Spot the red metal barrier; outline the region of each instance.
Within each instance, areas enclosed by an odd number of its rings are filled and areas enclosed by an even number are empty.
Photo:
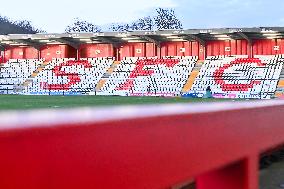
[[[112,189],[166,189],[194,178],[198,189],[258,189],[258,155],[264,151],[284,143],[284,128],[282,115],[284,111],[284,101],[254,101],[252,102],[203,104],[199,105],[187,104],[123,107],[91,109],[87,108],[71,110],[12,112],[0,113],[0,136],[0,188],[7,189]]]

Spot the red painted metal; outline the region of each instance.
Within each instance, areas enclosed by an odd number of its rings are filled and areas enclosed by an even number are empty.
[[[258,55],[258,49],[256,43],[257,45],[257,41],[254,41],[253,44],[252,48],[253,50],[253,55]]]
[[[234,189],[250,189],[257,188],[258,186],[258,182],[257,175],[254,174],[258,172],[258,164],[255,162],[258,162],[258,156],[256,155],[251,155],[239,161],[225,167],[224,168],[215,170],[208,173],[203,174],[197,178],[196,183],[198,189],[210,189],[208,188],[217,189],[229,189],[227,188]]]
[[[197,42],[165,42],[161,44],[161,50],[152,43],[126,43],[120,48],[116,49],[110,44],[87,44],[81,45],[78,54],[80,58],[103,57],[115,57],[120,60],[126,57],[152,57],[156,56],[160,57],[165,56],[198,56],[201,61],[207,56],[228,55],[265,55],[284,54],[284,40],[280,39],[274,39],[272,40],[269,39],[265,40],[254,40],[253,43],[252,50],[246,40],[224,40],[206,41],[206,49]],[[10,59],[28,59],[45,58],[48,62],[53,58],[77,58],[77,50],[67,45],[47,45],[42,48],[40,52],[31,47],[10,47],[4,51],[5,62]],[[275,46],[279,46],[279,50],[274,49]],[[181,52],[181,48],[185,48],[185,52]],[[226,50],[226,47],[230,47],[230,51]]]
[[[241,55],[249,55],[248,42],[245,40],[243,40],[241,41],[242,49]]]
[[[253,44],[253,54],[256,55],[267,55],[280,54],[274,51],[274,46],[277,45],[276,41],[273,39],[269,39],[265,40],[255,40]]]
[[[43,47],[41,50],[41,58],[43,58],[47,61],[51,61],[53,57],[54,58],[69,58],[68,55],[68,46],[66,45],[50,45]]]
[[[280,42],[278,45],[278,41],[279,40],[275,39],[273,40],[272,41],[272,53],[273,55],[280,54]],[[275,50],[274,48],[275,46],[279,46],[279,50]]]
[[[1,154],[0,159],[0,187],[7,189],[21,188],[26,189],[76,189],[80,188],[89,189],[97,188],[102,189],[115,189],[119,188],[128,189],[142,189],[146,188],[157,189],[169,188],[192,178],[196,179],[198,189],[258,189],[258,155],[264,151],[284,143],[284,128],[281,124],[284,107],[284,103],[280,101],[265,102],[214,104],[205,106],[199,105],[187,105],[151,106],[148,110],[141,108],[133,108],[102,109],[101,114],[96,111],[88,111],[81,109],[74,112],[63,110],[48,112],[22,112],[22,116],[18,117],[17,114],[0,115],[1,122],[0,145]],[[13,123],[9,127],[4,125],[6,119]],[[79,117],[88,116],[93,119],[80,120]],[[29,116],[35,122],[31,125],[27,121]],[[149,116],[142,116],[150,112],[154,112]],[[183,108],[191,110],[182,112]],[[103,114],[106,120],[100,119]],[[169,112],[164,114],[160,112]]]
[[[279,39],[278,38],[277,43],[280,47],[280,54],[284,54],[284,40]]]
[[[169,55],[168,54],[168,49],[167,45],[164,44],[166,43],[162,43],[161,46],[160,50],[161,54],[160,52],[160,57],[165,56]]]
[[[185,56],[185,52],[182,52],[182,49],[185,48],[185,44],[186,43],[180,42],[176,44],[176,53],[177,51],[176,55],[179,56]]]
[[[191,42],[192,44],[192,56],[199,56],[200,50],[200,44],[197,42]]]
[[[184,44],[185,52],[185,56],[192,56],[192,43],[190,42],[185,42]]]
[[[214,45],[213,46],[213,54],[216,55],[214,54],[219,55],[220,55],[220,47],[218,43],[218,45],[216,44]]]
[[[67,58],[77,58],[77,49],[74,48],[70,46],[67,46],[66,53]]]
[[[145,57],[146,55],[146,43],[135,43],[134,45],[133,43],[134,53],[134,57]]]
[[[267,55],[271,54],[270,47],[271,47],[270,43],[271,39],[267,44],[267,41],[263,41],[262,43],[263,49],[263,54],[266,55]],[[270,46],[267,46],[268,45]]]
[[[4,55],[5,53],[5,61],[10,60],[8,59],[12,59],[13,55],[13,50],[12,52],[11,48],[7,49],[6,48]]]
[[[47,61],[51,61],[53,57],[54,58],[76,58],[77,56],[77,52],[74,48],[67,45],[47,45],[42,48],[41,49],[40,54],[40,58],[43,58]]]
[[[225,55],[225,45],[226,41],[221,41],[223,42],[218,45],[220,45],[219,48],[219,54],[224,55]]]
[[[236,44],[238,45],[236,47],[237,51],[237,55],[242,55],[242,41],[241,40],[237,40]]]
[[[120,49],[120,59],[122,59],[125,57],[152,57],[157,56],[157,48],[155,44],[151,43],[127,43],[129,44],[124,44]]]
[[[157,56],[157,48],[155,44],[153,43],[146,43],[146,48],[145,46],[146,50],[145,48],[146,53],[146,57],[153,57]]]
[[[206,56],[212,56],[213,54],[213,46],[211,42],[207,42],[206,45]]]
[[[199,45],[199,55],[198,56],[200,60],[204,60],[206,56],[206,47],[201,45]]]
[[[217,41],[207,41],[206,44],[207,52],[207,56],[228,55],[249,55],[250,53],[250,49],[248,48],[248,44],[246,40],[219,40]],[[230,49],[230,51],[227,49],[227,51],[224,49],[228,48]]]
[[[161,56],[199,56],[200,59],[204,59],[204,48],[201,53],[201,50],[200,52],[201,45],[197,42],[165,42],[161,44]],[[181,48],[185,48],[185,52],[181,52]]]
[[[5,53],[4,51],[6,61],[10,59],[37,59],[38,57],[38,51],[32,47],[24,46],[22,47],[11,47],[5,50]]]
[[[82,58],[88,58],[105,57],[113,57],[114,55],[114,50],[113,45],[109,44],[84,44],[86,45],[81,45],[79,51],[81,59]]]
[[[30,47],[27,47],[24,49],[25,59],[38,59],[38,50],[34,48]]]
[[[123,59],[125,57],[134,57],[134,48],[133,44],[124,44],[120,49],[120,56],[121,58],[119,59]]]
[[[35,48],[26,46],[22,46],[24,47],[11,47],[5,50],[5,54],[6,60],[13,59],[37,59],[38,57],[38,52]]]
[[[273,55],[274,48],[275,44],[275,39],[273,39],[269,41],[266,41],[266,46],[268,55]]]
[[[25,57],[25,47],[11,47],[5,50],[5,57],[7,60],[12,59],[24,59]]]
[[[168,43],[162,43],[161,46],[161,57],[166,56],[170,56],[169,49],[169,45],[170,47],[171,43],[166,42]],[[172,56],[174,56],[173,54]]]
[[[231,53],[230,51],[231,55],[237,55],[237,41],[235,40],[231,40],[230,44],[231,42],[231,47],[230,45],[231,49]]]
[[[180,43],[167,43],[168,53],[167,51],[167,56],[177,56],[177,45]]]
[[[263,49],[262,44],[259,40],[256,44],[257,46],[257,54],[258,54],[262,55],[263,53]]]
[[[225,50],[224,54],[227,55],[231,55],[232,50],[231,41],[230,40],[226,40],[224,44],[224,52]],[[228,46],[230,50],[229,52],[227,48],[228,48]]]

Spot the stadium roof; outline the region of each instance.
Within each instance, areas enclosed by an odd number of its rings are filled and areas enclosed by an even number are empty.
[[[260,27],[258,28],[230,28],[208,29],[199,29],[177,30],[142,31],[111,32],[89,33],[69,33],[57,34],[53,33],[47,34],[18,34],[0,35],[0,47],[13,46],[13,45],[17,46],[26,45],[35,47],[36,49],[40,49],[43,45],[50,44],[67,44],[77,49],[78,49],[81,44],[108,43],[118,46],[125,43],[138,42],[152,42],[159,46],[161,42],[178,41],[197,41],[204,45],[207,40],[229,40],[244,39],[250,42],[255,39],[273,39],[284,38],[284,27]]]

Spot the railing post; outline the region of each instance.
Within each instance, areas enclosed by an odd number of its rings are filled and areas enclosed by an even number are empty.
[[[245,178],[246,180],[245,185],[245,189],[258,189],[259,187],[259,155],[256,153],[255,155],[251,155],[245,160],[246,166],[245,164],[246,169],[245,174],[246,172]]]
[[[196,178],[196,189],[258,189],[258,176],[259,178],[258,169],[258,156],[256,155],[252,155],[242,160],[235,163],[213,171],[211,171],[200,176]]]

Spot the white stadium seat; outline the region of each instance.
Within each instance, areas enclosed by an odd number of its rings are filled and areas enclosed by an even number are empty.
[[[156,57],[150,58],[139,58],[129,57],[124,59],[121,63],[116,69],[98,94],[103,95],[111,95],[134,96],[174,96],[180,94],[183,87],[187,80],[189,75],[194,67],[197,61],[197,57],[166,57],[162,59],[157,59]],[[176,63],[169,66],[162,62],[174,62]],[[136,74],[138,76],[132,76]],[[129,85],[131,86],[124,86]]]
[[[284,57],[280,55],[274,56],[255,56],[255,58],[251,59],[244,56],[218,56],[208,57],[205,62],[200,71],[192,87],[190,93],[194,93],[200,96],[200,97],[204,95],[207,87],[210,86],[214,96],[222,98],[246,98],[269,99],[274,95],[283,65]]]

